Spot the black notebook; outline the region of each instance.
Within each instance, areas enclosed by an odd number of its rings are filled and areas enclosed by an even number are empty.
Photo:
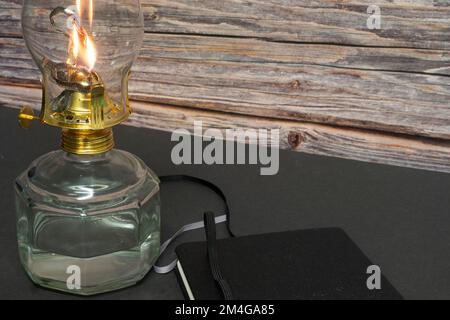
[[[306,300],[347,299],[375,300],[386,299],[398,300],[403,298],[384,276],[381,276],[381,289],[368,290],[367,281],[371,275],[366,270],[373,264],[342,229],[316,229],[218,240],[217,245],[220,268],[231,289],[234,298],[238,300]],[[177,269],[180,282],[188,300],[222,300],[223,296],[212,275],[208,261],[206,242],[184,244],[175,249],[179,260]]]

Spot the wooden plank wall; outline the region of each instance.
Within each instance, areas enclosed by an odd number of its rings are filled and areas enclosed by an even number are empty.
[[[221,129],[240,127],[249,128],[280,128],[282,132],[282,147],[298,151],[440,171],[450,172],[450,0],[255,0],[143,0],[146,30],[144,46],[133,73],[130,89],[135,114],[128,124],[165,130],[192,128],[194,119],[203,120],[204,125]],[[27,103],[40,106],[39,74],[21,39],[20,18],[21,0],[0,0],[0,106],[15,107]],[[374,30],[367,29],[367,7],[378,4],[382,11],[382,29]]]

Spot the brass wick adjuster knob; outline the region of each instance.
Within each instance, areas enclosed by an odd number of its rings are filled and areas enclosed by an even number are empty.
[[[32,122],[35,120],[39,120],[37,119],[39,118],[35,117],[34,112],[32,108],[28,106],[24,106],[21,110],[18,117],[19,124],[21,128],[26,129],[28,129],[32,126]]]

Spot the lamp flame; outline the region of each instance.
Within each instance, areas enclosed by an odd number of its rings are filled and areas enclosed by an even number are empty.
[[[72,56],[74,57],[75,61],[79,54],[79,43],[80,43],[78,34],[78,30],[74,27],[72,30]]]
[[[97,58],[97,51],[92,36],[89,35],[85,28],[82,27],[83,4],[83,0],[76,0],[77,13],[73,13],[72,31],[70,35],[69,46],[69,54],[68,63],[87,68],[91,72],[94,68]],[[92,27],[94,13],[93,4],[93,0],[89,0],[89,23]]]
[[[89,24],[92,29],[92,27],[94,16],[94,7],[93,0],[88,0],[88,12]],[[78,14],[81,20],[84,12],[83,2],[87,1],[85,0],[76,0],[76,5]]]
[[[81,19],[82,15],[82,1],[80,0],[76,0],[76,5],[78,14],[80,17]]]
[[[87,35],[86,40],[86,60],[89,71],[92,71],[96,63],[97,55],[96,49],[93,41],[91,37]]]
[[[90,28],[92,29],[93,20],[94,16],[94,11],[93,0],[89,0],[89,20]]]

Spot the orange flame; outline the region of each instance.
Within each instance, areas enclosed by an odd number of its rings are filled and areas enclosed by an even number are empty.
[[[74,58],[77,58],[79,54],[79,45],[80,41],[79,39],[78,30],[74,27],[73,26],[72,33],[72,54]]]
[[[82,15],[82,1],[80,0],[76,0],[76,3],[78,14],[80,17],[81,19]]]
[[[88,5],[88,9],[89,23],[90,27],[92,27],[94,15],[94,7],[93,0],[89,0]],[[79,17],[82,18],[84,11],[83,2],[86,0],[76,0],[76,5]]]
[[[86,39],[86,61],[89,71],[92,71],[96,63],[97,55],[96,49],[93,41],[91,37],[87,36]]]
[[[92,27],[94,15],[94,11],[93,0],[89,0],[89,22],[91,29]]]
[[[82,66],[86,68],[90,71],[93,70],[96,63],[97,57],[97,53],[93,39],[82,26],[78,23],[74,21],[73,26],[72,32],[70,37],[69,48],[69,57],[68,62],[78,66]],[[77,0],[76,2],[79,18],[80,24],[82,20],[83,7],[82,4],[83,0]],[[89,0],[89,22],[92,27],[94,11],[93,6],[93,0]]]

